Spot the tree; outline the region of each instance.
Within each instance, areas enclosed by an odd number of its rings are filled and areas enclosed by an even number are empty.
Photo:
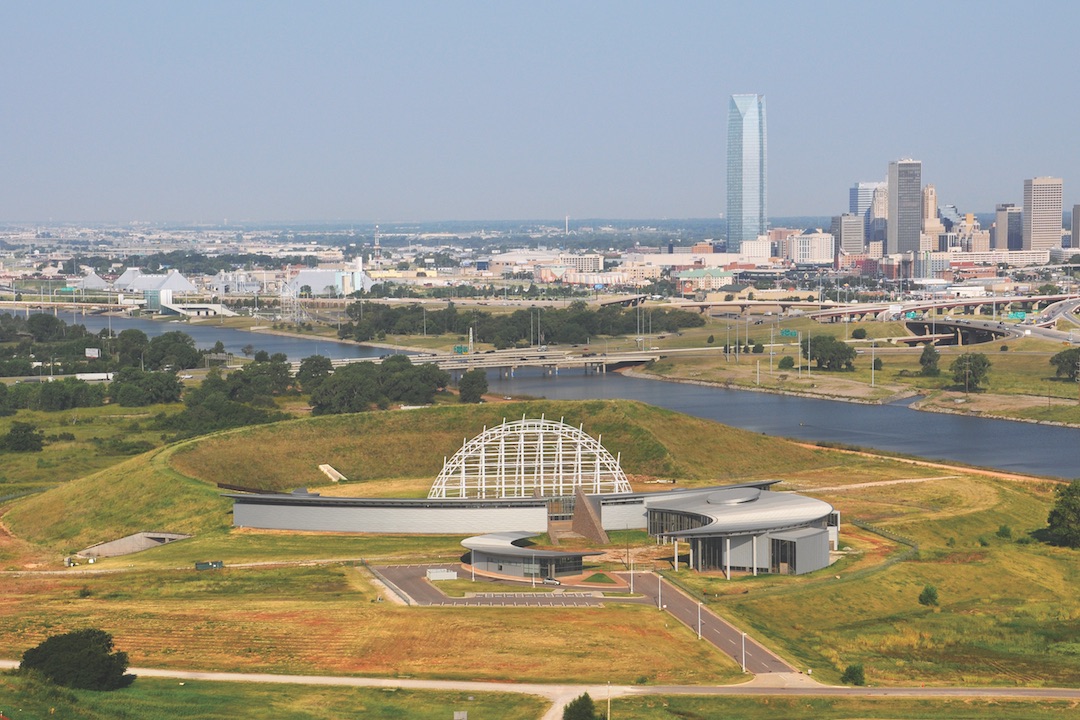
[[[563,720],[597,720],[597,716],[594,702],[587,692],[582,695],[569,702],[564,709],[563,716]]]
[[[780,359],[778,363],[778,369],[792,369],[795,364],[794,357],[786,355]]]
[[[861,686],[865,685],[865,676],[863,664],[852,664],[847,666],[844,672],[841,676],[841,682],[850,685]]]
[[[330,358],[319,355],[313,355],[302,360],[297,372],[296,379],[303,391],[310,394],[333,372],[333,366]]]
[[[1055,367],[1055,375],[1059,378],[1065,378],[1071,381],[1076,381],[1077,377],[1080,372],[1080,348],[1071,348],[1062,351],[1051,357],[1049,361],[1051,365]]]
[[[475,369],[463,373],[459,382],[459,394],[460,402],[465,403],[479,403],[484,395],[488,390],[488,384],[486,374],[483,370]]]
[[[921,354],[919,361],[921,368],[920,374],[927,377],[933,377],[940,374],[940,370],[938,366],[940,354],[932,343],[926,343]]]
[[[991,367],[991,363],[986,355],[978,353],[964,353],[956,358],[950,366],[954,382],[958,385],[963,385],[966,393],[973,389],[978,390],[979,385],[986,380]]]
[[[927,584],[923,589],[918,597],[918,601],[921,605],[928,606],[938,606],[938,592],[935,586]]]
[[[201,361],[201,356],[195,345],[194,339],[185,333],[178,331],[164,333],[150,340],[145,355],[145,364],[147,368],[159,370],[168,367],[172,369],[187,369],[197,367]]]
[[[852,330],[851,337],[854,339],[865,339],[867,336],[867,329],[860,327]]]
[[[14,452],[42,452],[44,444],[44,436],[34,424],[14,421],[9,431],[0,445],[3,449]]]
[[[883,360],[879,357],[875,357],[872,364],[875,371],[879,371],[883,369]]]
[[[1057,487],[1055,504],[1048,517],[1049,531],[1053,539],[1060,544],[1072,548],[1080,548],[1080,480],[1073,480],[1070,484]]]
[[[707,338],[706,343],[710,345],[714,343],[715,339],[714,335],[710,334]]]
[[[853,370],[853,362],[857,354],[856,349],[832,336],[820,335],[804,339],[801,347],[802,355],[815,364],[818,369],[831,370]]]
[[[22,671],[37,671],[56,684],[71,688],[91,690],[113,690],[131,685],[136,676],[127,674],[128,658],[126,653],[113,650],[112,636],[100,629],[84,629],[48,638],[39,645],[24,652],[20,667]]]

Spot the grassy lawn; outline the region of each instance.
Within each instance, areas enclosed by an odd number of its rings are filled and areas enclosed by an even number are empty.
[[[835,683],[846,664],[863,663],[871,684],[1021,684],[1078,685],[1080,679],[1080,598],[1073,590],[1080,581],[1080,563],[1077,552],[1026,541],[1031,532],[1043,527],[1051,499],[1049,483],[1011,483],[985,478],[959,478],[920,483],[866,488],[820,495],[850,516],[859,516],[920,543],[918,557],[869,574],[839,564],[772,592],[769,583],[743,579],[744,594],[733,588],[715,601],[718,610],[766,637],[799,666],[813,668],[816,674]],[[940,596],[940,607],[924,607],[916,600],[925,585],[935,585]],[[868,541],[864,532],[861,537],[842,536],[842,544],[849,545]],[[1009,526],[1012,538],[997,537],[1002,525]]]
[[[374,601],[380,593],[359,569],[337,566],[231,569],[216,571],[134,571],[115,575],[10,577],[0,588],[0,641],[7,657],[14,658],[49,635],[84,627],[99,627],[113,634],[117,648],[129,653],[132,665],[206,670],[338,674],[548,682],[611,682],[629,684],[642,677],[653,683],[727,683],[741,675],[732,661],[698,640],[685,626],[649,608],[617,605],[594,608],[415,608]]]
[[[619,698],[612,700],[612,716],[627,720],[704,720],[708,718],[738,718],[744,720],[783,718],[787,720],[871,719],[906,720],[982,720],[989,717],[1022,720],[1036,720],[1066,718],[1075,712],[1075,701],[1029,701],[1019,700],[852,698],[792,697],[752,697],[647,696],[634,698]],[[594,698],[598,705],[606,705],[602,698]]]
[[[19,410],[16,414],[0,418],[0,434],[6,434],[14,421],[34,424],[49,439],[43,453],[3,453],[0,458],[0,496],[17,491],[53,486],[113,465],[150,447],[162,446],[161,431],[153,428],[153,418],[162,412],[175,412],[182,408],[177,404],[132,408],[109,405],[93,408],[79,408],[55,412]],[[71,440],[55,439],[61,434],[69,434],[75,438]]]
[[[111,692],[72,691],[18,676],[0,675],[0,713],[23,720],[44,720],[57,717],[73,720],[114,720],[118,718],[217,720],[221,718],[328,720],[345,717],[360,717],[378,719],[443,720],[459,710],[467,710],[470,718],[497,720],[533,720],[542,714],[548,703],[539,697],[514,694],[307,686],[140,678],[129,688]]]

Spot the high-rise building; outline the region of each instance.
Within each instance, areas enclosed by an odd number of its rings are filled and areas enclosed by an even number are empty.
[[[1063,183],[1061,178],[1038,177],[1024,180],[1022,250],[1042,250],[1061,246],[1062,234],[1062,199]]]
[[[868,227],[866,237],[868,242],[876,242],[885,243],[886,235],[888,216],[888,183],[882,183],[873,191],[873,197],[868,219]]]
[[[871,212],[875,191],[879,188],[886,188],[886,182],[856,182],[849,190],[849,205],[848,212],[864,218],[864,236],[869,237],[871,224]]]
[[[833,218],[831,232],[835,237],[838,250],[846,254],[861,254],[865,252],[864,218],[856,213],[847,213]]]
[[[1000,203],[996,205],[995,220],[991,241],[991,248],[995,250],[1021,250],[1023,246],[1023,228],[1021,208],[1011,203]]]
[[[1080,247],[1080,204],[1074,204],[1072,209],[1071,228],[1072,238],[1070,248],[1076,248]]]
[[[928,184],[923,188],[922,201],[922,218],[924,227],[929,220],[937,220],[937,200],[936,189],[933,184]]]
[[[737,94],[731,96],[729,108],[727,174],[727,252],[738,252],[742,241],[753,240],[767,232],[767,145],[765,96],[758,94]]]
[[[885,254],[918,252],[920,248],[920,240],[922,225],[922,208],[921,161],[909,159],[890,162],[888,172],[888,212],[887,233]]]

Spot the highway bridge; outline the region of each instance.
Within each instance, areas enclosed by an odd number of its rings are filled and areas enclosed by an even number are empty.
[[[498,370],[503,375],[512,376],[517,369],[524,367],[542,368],[549,374],[557,375],[561,370],[582,369],[587,373],[604,373],[611,367],[643,364],[661,359],[657,351],[631,351],[608,353],[574,353],[569,351],[528,349],[524,350],[508,350],[466,354],[448,353],[419,354],[410,356],[414,363],[432,363],[451,373],[460,373],[470,370]],[[381,363],[388,355],[381,358],[354,358],[334,359],[330,362],[334,368],[360,362]],[[299,369],[300,363],[294,362],[290,364],[294,373]]]

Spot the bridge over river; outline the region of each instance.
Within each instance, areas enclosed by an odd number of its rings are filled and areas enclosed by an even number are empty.
[[[608,368],[649,363],[660,359],[660,353],[653,351],[631,351],[611,353],[576,353],[558,350],[540,350],[533,348],[462,354],[456,353],[423,353],[411,356],[416,362],[436,364],[440,369],[453,373],[458,373],[476,369],[485,370],[497,370],[504,376],[512,377],[518,368],[540,368],[548,374],[558,375],[560,370],[583,369],[587,373],[605,373]],[[381,358],[341,358],[330,360],[334,368],[358,362],[368,362],[381,363],[388,355]],[[292,362],[293,373],[299,369],[300,362]]]

